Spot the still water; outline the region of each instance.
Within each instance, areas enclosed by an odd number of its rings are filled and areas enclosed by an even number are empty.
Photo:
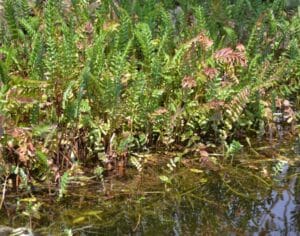
[[[132,169],[128,170],[126,178],[106,178],[103,190],[103,182],[94,178],[87,181],[74,177],[73,184],[69,187],[67,195],[60,200],[55,196],[50,196],[44,191],[29,195],[23,195],[7,194],[5,207],[0,213],[0,224],[12,227],[32,227],[36,235],[186,235],[300,235],[300,156],[295,147],[285,146],[276,147],[276,152],[274,156],[274,148],[262,147],[256,152],[250,150],[237,156],[221,161],[218,156],[214,157],[217,161],[214,167],[203,168],[194,157],[172,170],[165,165],[158,164],[148,165],[139,173]]]

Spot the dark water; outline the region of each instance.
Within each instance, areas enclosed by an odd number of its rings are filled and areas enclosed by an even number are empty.
[[[172,171],[164,165],[160,168],[156,165],[146,167],[140,175],[134,170],[130,170],[126,179],[108,178],[105,183],[105,192],[100,181],[83,181],[75,183],[70,187],[65,198],[50,197],[45,193],[25,196],[7,195],[5,208],[0,212],[0,224],[15,227],[32,226],[33,230],[42,235],[276,235],[300,235],[300,157],[292,146],[278,149],[279,156],[274,157],[271,149],[265,149],[261,155],[243,154],[228,161],[222,161],[213,168],[200,166],[197,161],[191,159],[191,162],[176,168]],[[168,176],[168,180],[164,183],[159,179],[157,172],[161,176]]]

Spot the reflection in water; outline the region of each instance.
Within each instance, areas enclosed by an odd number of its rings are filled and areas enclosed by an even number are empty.
[[[286,188],[281,191],[277,191],[273,190],[270,197],[265,201],[265,205],[259,209],[262,213],[261,218],[258,218],[255,224],[254,219],[250,222],[250,226],[255,226],[259,228],[259,232],[263,232],[272,234],[277,233],[277,235],[296,235],[300,235],[299,212],[300,202],[296,198],[296,194],[297,188],[296,182],[299,181],[299,175],[294,175],[287,184],[287,188]],[[292,168],[286,165],[283,171],[283,174],[280,180],[284,181],[284,178]],[[295,167],[295,173],[300,173],[300,169]]]
[[[69,191],[70,195],[60,202],[43,195],[39,199],[43,204],[40,211],[40,219],[32,216],[31,220],[34,228],[40,233],[57,235],[65,230],[70,230],[75,235],[199,235],[300,235],[300,188],[299,167],[290,165],[285,162],[280,172],[275,176],[270,174],[276,162],[273,158],[265,161],[260,158],[253,161],[247,159],[237,158],[232,166],[224,164],[215,170],[191,171],[187,168],[180,168],[170,174],[165,170],[149,169],[141,176],[132,175],[130,181],[111,180],[106,183],[107,189],[111,189],[109,193],[104,194],[98,184],[84,187],[80,186]],[[30,220],[22,214],[16,215],[12,211],[22,212],[24,206],[19,202],[19,206],[6,204],[5,211],[0,212],[0,224],[10,225],[15,227],[24,226]],[[158,172],[170,176],[170,183],[163,184],[157,176]],[[8,201],[12,204],[14,196],[7,196]],[[53,209],[52,205],[59,206]],[[198,167],[193,164],[193,169]]]

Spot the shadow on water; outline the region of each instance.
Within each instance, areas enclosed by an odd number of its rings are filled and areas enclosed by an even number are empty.
[[[101,184],[92,182],[71,187],[66,197],[61,200],[41,194],[25,200],[12,195],[7,196],[5,209],[0,214],[0,224],[18,227],[31,224],[34,230],[42,235],[170,235],[300,235],[300,177],[299,153],[290,155],[287,148],[277,152],[286,154],[286,156],[279,154],[276,158],[266,155],[255,156],[244,154],[232,160],[230,165],[224,163],[216,168],[204,169],[198,164],[193,163],[192,168],[186,167],[179,167],[172,173],[165,167],[149,166],[140,175],[131,169],[126,180],[119,180],[114,178],[106,180],[104,192]],[[35,204],[41,203],[38,212],[26,213],[27,206],[32,204],[32,200]],[[158,176],[169,176],[164,183]],[[267,148],[264,153],[270,153]]]

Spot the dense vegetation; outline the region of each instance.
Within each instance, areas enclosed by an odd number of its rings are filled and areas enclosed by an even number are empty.
[[[90,168],[100,175],[105,171],[125,167],[131,157],[131,163],[138,168],[143,161],[135,154],[151,149],[182,150],[195,153],[205,159],[214,148],[220,148],[225,156],[230,155],[247,143],[251,145],[251,138],[280,138],[285,133],[296,133],[300,102],[300,12],[279,0],[272,1],[222,0],[200,1],[147,0],[93,1],[83,0],[61,1],[52,0],[44,1],[4,0],[0,26],[0,123],[1,135],[0,178],[2,182],[15,175],[15,187],[19,187],[18,178],[25,185],[33,179],[55,181],[67,179],[69,169],[77,162]]]

